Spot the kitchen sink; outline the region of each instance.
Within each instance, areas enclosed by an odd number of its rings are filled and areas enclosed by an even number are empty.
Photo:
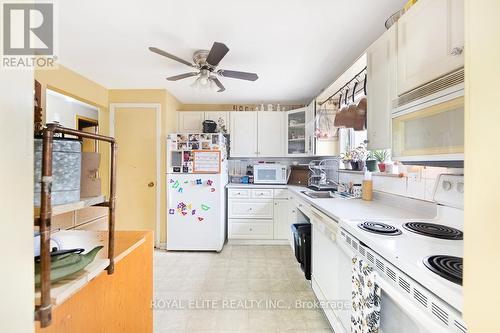
[[[330,191],[302,191],[300,192],[311,198],[317,199],[322,198],[333,198],[335,197],[333,193]]]

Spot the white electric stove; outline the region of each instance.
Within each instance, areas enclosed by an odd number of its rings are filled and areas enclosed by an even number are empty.
[[[371,261],[382,279],[390,283],[433,320],[437,321],[446,331],[465,332],[466,328],[461,318],[463,305],[462,282],[463,234],[463,200],[464,180],[462,175],[440,175],[434,191],[434,200],[437,204],[437,216],[432,220],[414,219],[388,219],[348,220],[341,223],[340,239],[344,246]]]

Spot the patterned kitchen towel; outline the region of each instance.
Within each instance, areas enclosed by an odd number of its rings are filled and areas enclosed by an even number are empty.
[[[377,275],[373,267],[359,258],[356,257],[352,259],[352,301],[351,324],[351,333],[378,333],[380,324],[380,298],[381,292],[380,288],[375,282]]]

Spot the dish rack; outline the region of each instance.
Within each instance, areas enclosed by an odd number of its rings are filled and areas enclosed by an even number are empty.
[[[310,161],[308,166],[310,171],[310,176],[308,180],[308,187],[312,189],[321,191],[322,190],[337,190],[339,182],[339,175],[338,171],[339,167],[339,158],[330,158],[332,159],[314,160]]]

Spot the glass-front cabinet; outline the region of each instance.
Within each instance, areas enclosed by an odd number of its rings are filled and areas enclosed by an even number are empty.
[[[314,135],[314,124],[315,102],[313,102],[308,106],[293,110],[287,112],[286,119],[287,136],[286,147],[286,152],[287,156],[310,156],[314,155],[315,140]]]
[[[306,156],[308,152],[307,153],[306,140],[306,107],[290,111],[287,112],[287,156]]]

